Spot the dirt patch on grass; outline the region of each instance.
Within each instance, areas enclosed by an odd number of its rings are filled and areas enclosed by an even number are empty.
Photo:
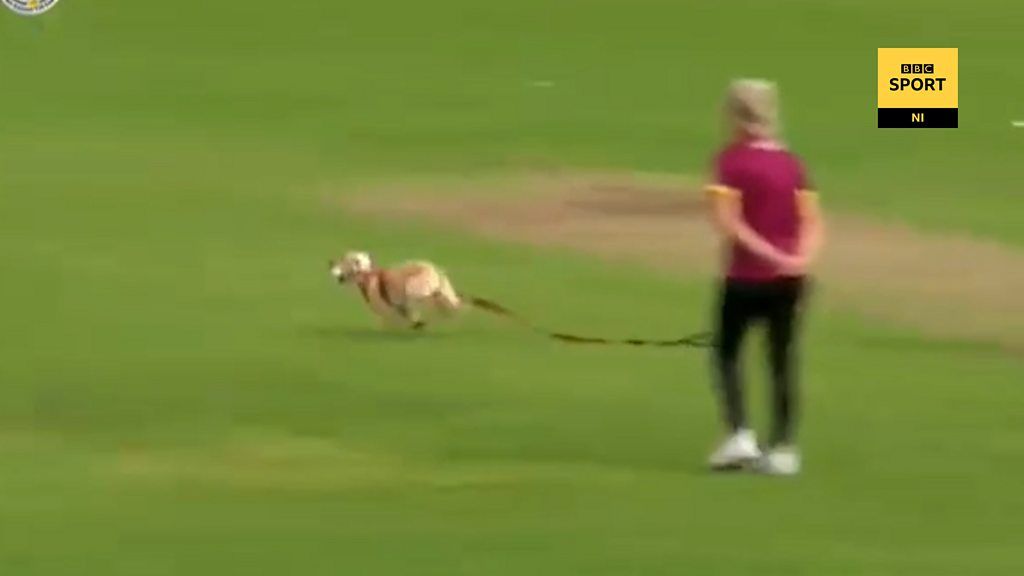
[[[649,265],[686,274],[712,274],[717,267],[720,249],[704,213],[704,201],[698,182],[658,176],[607,174],[549,174],[513,178],[464,180],[369,187],[350,199],[349,208],[382,216],[432,220],[497,239],[580,250],[603,257],[632,259]],[[1024,253],[996,243],[965,236],[926,233],[898,224],[887,224],[856,216],[831,213],[829,217],[829,246],[818,272],[827,304],[840,306],[940,336],[986,341],[1017,351],[1024,348]]]

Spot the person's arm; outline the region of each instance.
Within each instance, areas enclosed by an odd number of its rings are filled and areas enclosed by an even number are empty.
[[[800,191],[799,195],[801,224],[800,229],[799,255],[803,260],[805,266],[810,266],[819,256],[825,242],[825,224],[817,193],[809,191]]]
[[[728,240],[734,241],[748,251],[780,268],[787,269],[794,267],[798,263],[794,257],[786,254],[772,245],[753,229],[744,219],[742,213],[741,199],[738,191],[721,185],[713,185],[708,188],[710,195],[712,219],[721,235]]]

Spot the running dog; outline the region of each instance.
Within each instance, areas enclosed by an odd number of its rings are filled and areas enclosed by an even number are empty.
[[[423,316],[424,311],[432,311],[444,316],[452,316],[462,308],[464,302],[455,291],[445,272],[432,263],[425,261],[411,261],[387,268],[376,268],[366,252],[352,251],[347,253],[339,260],[329,262],[331,275],[340,284],[352,283],[357,287],[369,308],[386,323],[396,323],[418,330],[426,326]]]

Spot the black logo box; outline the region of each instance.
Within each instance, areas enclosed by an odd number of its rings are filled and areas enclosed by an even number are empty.
[[[878,128],[958,128],[958,108],[879,108],[878,113]]]

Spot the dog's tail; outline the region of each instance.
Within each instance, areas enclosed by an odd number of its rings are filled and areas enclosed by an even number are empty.
[[[506,307],[492,300],[463,294],[462,300],[475,308],[516,322],[533,331],[562,342],[578,344],[626,345],[635,346],[680,347],[707,348],[713,346],[713,337],[711,333],[701,332],[675,339],[613,339],[572,334],[552,331],[538,327]]]

